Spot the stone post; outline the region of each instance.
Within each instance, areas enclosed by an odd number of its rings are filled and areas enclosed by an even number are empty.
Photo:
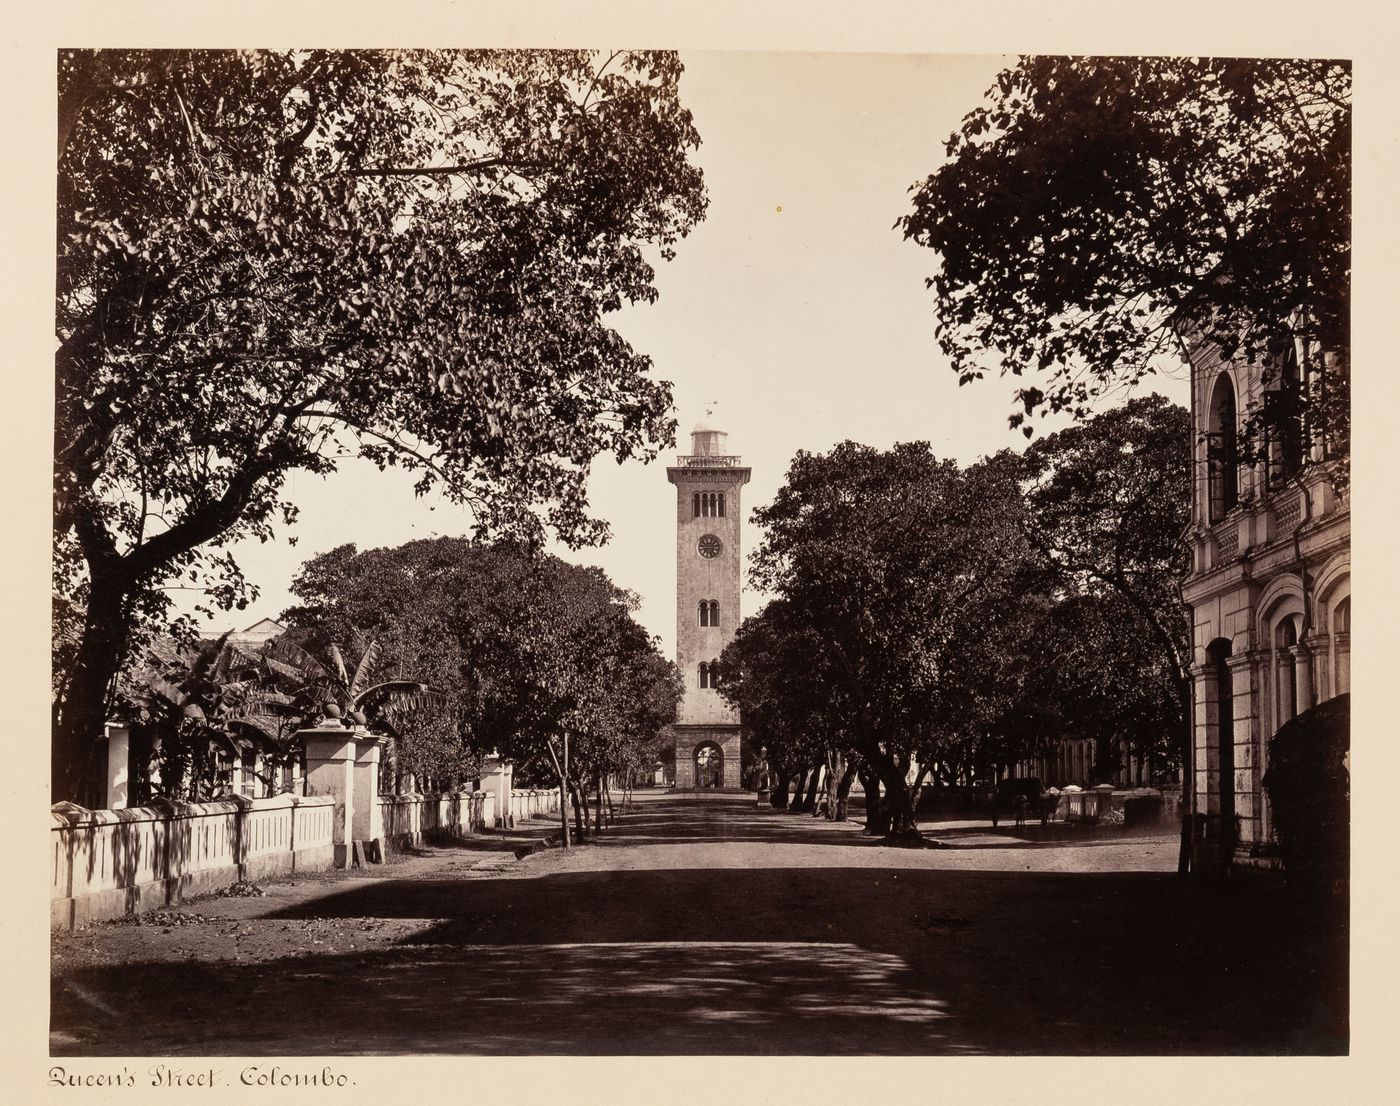
[[[342,869],[356,862],[354,845],[359,844],[366,859],[381,860],[383,828],[378,791],[378,778],[381,739],[363,729],[348,729],[335,720],[330,720],[299,732],[298,738],[304,745],[306,756],[305,795],[332,795],[335,800],[333,816],[333,863]]]
[[[107,752],[107,771],[105,805],[107,809],[120,809],[130,807],[129,783],[130,731],[128,726],[108,722],[106,729],[108,743]]]
[[[383,821],[379,782],[379,775],[383,742],[381,738],[358,726],[355,732],[356,752],[354,767],[354,787],[356,799],[352,819],[352,840],[364,843],[367,854],[376,862],[382,862]]]
[[[511,795],[513,766],[496,752],[483,759],[480,774],[480,790],[490,792],[493,796],[495,807],[495,825],[499,827],[510,828],[513,823],[511,812]]]

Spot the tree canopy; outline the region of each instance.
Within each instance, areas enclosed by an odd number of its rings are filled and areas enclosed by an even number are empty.
[[[914,189],[913,211],[901,221],[905,236],[937,251],[940,267],[928,283],[935,292],[939,342],[963,384],[992,371],[1027,377],[1010,422],[1031,434],[1028,416],[1062,410],[1085,416],[1095,396],[1185,358],[1187,343],[1209,340],[1227,356],[1266,361],[1289,339],[1298,340],[1307,369],[1310,426],[1345,451],[1349,413],[1345,360],[1349,351],[1351,132],[1350,65],[1334,60],[1026,57],[999,75],[995,86],[946,143],[947,162]]]
[[[1065,588],[1078,595],[1115,595],[1130,607],[1146,637],[1138,647],[1161,667],[1179,703],[1181,752],[1185,752],[1185,721],[1189,716],[1190,625],[1188,611],[1180,595],[1179,582],[1190,566],[1183,536],[1190,514],[1191,452],[1188,412],[1159,396],[1148,394],[1033,443],[1025,455],[1030,539],[1056,570]]]
[[[510,543],[489,544],[462,538],[436,538],[361,553],[346,545],[309,560],[292,587],[302,602],[283,616],[309,645],[324,648],[330,642],[373,638],[383,643],[383,673],[423,679],[443,691],[441,701],[390,714],[408,770],[446,781],[463,756],[498,752],[514,761],[521,778],[548,779],[561,775],[579,806],[591,782],[654,765],[658,735],[673,719],[681,690],[679,674],[633,617],[636,598],[611,582],[600,569],[571,564]],[[568,738],[568,771],[563,760],[565,734]]]
[[[652,457],[673,435],[669,385],[649,377],[650,362],[605,323],[608,312],[656,297],[653,268],[705,214],[702,174],[688,159],[700,140],[677,94],[681,67],[673,53],[544,51],[63,51],[59,57],[58,244],[55,463],[56,592],[85,613],[80,643],[65,653],[55,708],[55,787],[71,779],[103,719],[104,699],[135,623],[159,623],[169,610],[165,586],[176,577],[225,609],[245,604],[251,590],[221,546],[248,535],[268,540],[275,520],[296,517],[281,491],[290,471],[329,472],[345,454],[406,468],[471,508],[476,529],[536,541],[546,526],[573,545],[604,539],[607,525],[587,514],[586,473],[599,455]]]
[[[957,662],[956,637],[962,628],[996,616],[998,598],[1016,587],[1016,576],[1024,566],[1026,546],[1018,528],[1020,495],[1013,466],[996,459],[962,470],[953,462],[936,458],[926,442],[904,443],[884,451],[846,441],[824,455],[798,452],[774,501],[753,515],[766,534],[752,558],[753,585],[773,593],[788,604],[789,620],[812,637],[814,664],[826,675],[825,710],[887,792],[891,831],[902,836],[912,833],[918,780],[910,787],[909,771],[938,719],[948,719],[959,675],[982,678]]]
[[[966,467],[935,457],[926,443],[905,443],[884,451],[846,441],[824,455],[798,453],[774,502],[754,512],[766,534],[753,557],[752,580],[776,598],[743,623],[722,656],[721,694],[742,710],[746,726],[783,772],[849,755],[866,784],[870,826],[907,836],[924,779],[950,784],[990,783],[1015,764],[1049,754],[1061,739],[1093,739],[1102,779],[1125,751],[1163,767],[1184,762],[1189,730],[1189,620],[1175,583],[1182,571],[1190,491],[1188,413],[1156,395],[1142,397],[1036,442],[1020,457],[1007,450]]]

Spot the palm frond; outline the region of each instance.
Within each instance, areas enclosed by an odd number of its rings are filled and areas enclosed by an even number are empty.
[[[216,671],[217,663],[222,657],[227,640],[231,631],[227,631],[216,640],[206,640],[201,643],[192,662],[189,666],[192,675],[203,678]]]
[[[329,681],[335,678],[313,655],[288,641],[283,637],[278,637],[269,642],[265,647],[269,655],[284,661],[296,668],[300,677],[312,676]]]
[[[306,682],[306,675],[299,667],[269,656],[263,658],[264,663],[270,673],[281,676],[301,682]]]
[[[376,641],[371,641],[365,650],[358,665],[353,679],[349,685],[349,694],[352,701],[356,700],[365,689],[367,683],[378,661],[380,654],[380,644]]]
[[[149,691],[172,706],[182,707],[188,698],[184,689],[155,673],[149,673],[139,677],[139,682]]]
[[[252,730],[262,737],[273,742],[280,744],[282,739],[283,720],[275,715],[260,713],[251,713],[229,721],[230,728],[244,728]]]
[[[437,705],[445,701],[445,693],[428,685],[412,681],[394,680],[374,685],[364,690],[352,703],[353,709],[370,710],[383,709],[390,706],[402,709],[420,709],[427,706]]]
[[[332,643],[329,646],[329,654],[334,662],[335,672],[342,686],[348,687],[350,682],[342,653],[338,644]]]

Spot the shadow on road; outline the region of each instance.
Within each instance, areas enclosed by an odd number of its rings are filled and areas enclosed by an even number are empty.
[[[364,953],[294,956],[265,963],[167,962],[79,971],[54,984],[53,1025],[64,1032],[56,1054],[213,1055],[483,1053],[640,1054],[1154,1054],[1334,1053],[1345,1051],[1345,946],[1330,956],[1305,934],[1292,933],[1287,901],[1268,889],[1220,883],[1209,890],[1153,874],[1060,874],[882,868],[870,867],[722,868],[574,871],[527,878],[379,880],[264,915],[268,923],[301,919],[434,919],[422,932],[393,946]]]
[[[757,805],[753,798],[703,793],[695,798],[681,795],[648,796],[626,820],[625,843],[676,844],[706,842],[754,842],[825,846],[889,848],[877,837],[864,834],[864,800],[852,797],[848,822],[837,824],[811,815]],[[1042,826],[1037,820],[1020,827],[1004,819],[999,827],[966,819],[954,819],[947,823],[920,821],[920,828],[926,837],[956,848],[1007,846],[1043,848],[1076,848],[1092,845],[1113,845],[1142,839],[1174,836],[1172,829],[1126,829],[1121,826],[1055,822]]]

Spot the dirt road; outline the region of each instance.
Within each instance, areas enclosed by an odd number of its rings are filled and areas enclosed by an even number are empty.
[[[266,885],[263,897],[207,899],[140,925],[104,925],[55,938],[51,1040],[55,1055],[651,1054],[1119,1054],[1337,1052],[1346,1048],[1335,1011],[1344,1007],[1342,954],[1319,953],[1317,940],[1302,940],[1278,890],[1246,881],[1199,885],[1176,879],[1174,839],[959,824],[925,827],[952,847],[926,850],[887,849],[861,835],[858,823],[832,824],[752,806],[752,798],[648,796],[603,842],[566,853],[554,849],[515,860],[505,845],[444,846],[371,873]]]

